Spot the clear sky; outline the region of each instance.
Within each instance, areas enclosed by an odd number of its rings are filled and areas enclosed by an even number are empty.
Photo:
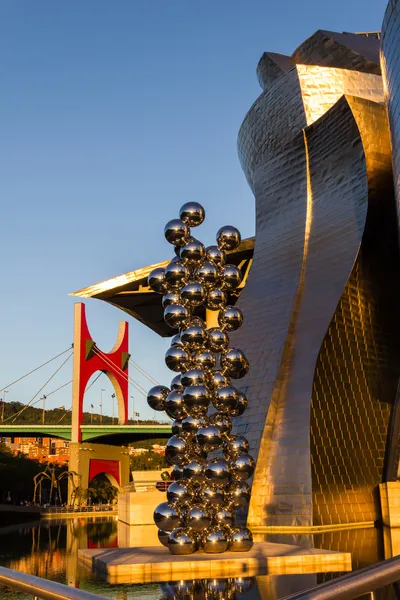
[[[68,293],[119,274],[170,257],[172,247],[163,238],[163,226],[188,199],[201,202],[207,210],[207,221],[196,233],[204,242],[212,244],[216,230],[223,224],[236,224],[246,238],[254,233],[254,203],[236,156],[237,131],[249,107],[260,93],[254,70],[263,50],[290,54],[303,40],[319,28],[340,31],[367,31],[380,29],[386,0],[289,0],[277,2],[259,0],[0,0],[0,199],[1,203],[0,388],[71,345],[74,300]],[[169,343],[129,317],[132,357],[157,379],[168,385],[172,374],[164,366],[164,352]],[[100,348],[107,350],[113,345],[119,321],[125,319],[124,312],[95,300],[87,300],[88,324]],[[6,399],[27,402],[61,362],[62,358],[9,390]],[[98,410],[102,387],[105,412],[111,413],[111,386],[103,375],[87,394],[85,410],[92,402]],[[48,398],[48,407],[71,404],[71,385]],[[71,366],[69,362],[43,392],[49,392],[70,379]],[[153,416],[144,398],[132,390],[140,417]],[[151,385],[131,371],[143,387]]]

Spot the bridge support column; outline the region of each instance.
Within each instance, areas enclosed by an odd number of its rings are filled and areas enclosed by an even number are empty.
[[[104,474],[115,487],[120,488],[129,483],[129,454],[126,448],[102,444],[86,443],[76,443],[72,442],[70,446],[69,470],[80,475],[74,476],[74,481],[69,481],[68,498],[68,504],[78,504],[82,502],[79,492],[84,493],[89,487],[89,482],[97,475]]]

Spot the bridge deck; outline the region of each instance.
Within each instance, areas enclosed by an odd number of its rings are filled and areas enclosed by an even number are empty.
[[[90,441],[102,437],[126,436],[134,438],[144,438],[147,434],[153,436],[158,434],[161,438],[171,435],[171,426],[159,424],[145,424],[143,425],[84,425],[81,427],[82,433],[82,441]],[[48,425],[34,424],[20,425],[17,424],[13,425],[0,425],[0,437],[55,437],[67,440],[71,440],[71,425]]]

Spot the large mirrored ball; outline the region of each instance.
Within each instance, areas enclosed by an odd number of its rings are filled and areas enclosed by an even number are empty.
[[[242,275],[240,269],[236,266],[231,264],[227,264],[222,267],[220,271],[221,287],[225,290],[233,290],[237,289],[240,284],[242,280]]]
[[[192,268],[194,265],[198,265],[204,260],[206,255],[206,251],[204,245],[198,240],[194,239],[190,241],[180,249],[180,259],[182,263]]]
[[[237,407],[239,395],[237,390],[232,386],[225,386],[227,387],[222,387],[216,390],[212,401],[215,408],[221,413],[228,415]]]
[[[183,394],[177,391],[173,390],[168,396],[165,403],[165,411],[170,418],[175,419],[181,420],[187,416],[188,412],[185,406]]]
[[[219,429],[214,425],[207,425],[207,426],[200,428],[197,433],[195,439],[196,443],[204,450],[207,452],[215,451],[222,445],[223,441],[221,437]]]
[[[193,360],[196,367],[206,372],[209,372],[215,368],[216,364],[216,357],[210,350],[204,350],[199,352],[193,356]]]
[[[165,458],[171,465],[175,464],[179,466],[183,465],[187,458],[186,459],[187,444],[185,440],[181,437],[174,435],[168,440],[165,451]]]
[[[209,423],[217,426],[221,434],[222,435],[226,435],[230,433],[232,429],[232,423],[231,419],[227,416],[223,414],[218,412],[219,413],[215,413],[209,417]]]
[[[219,247],[215,245],[211,245],[206,248],[206,254],[207,260],[219,267],[222,267],[225,263],[226,257],[225,252],[222,251]]]
[[[174,481],[178,481],[183,479],[183,468],[177,465],[174,465],[171,471],[170,478]]]
[[[232,411],[231,416],[233,417],[237,417],[242,415],[245,411],[248,403],[246,395],[243,392],[239,391],[239,396],[238,403],[237,407]]]
[[[189,315],[187,308],[181,304],[171,304],[166,307],[164,311],[164,320],[171,328],[176,329],[182,326],[186,321]]]
[[[179,292],[177,291],[171,291],[162,296],[162,305],[164,309],[172,304],[183,304],[182,299]]]
[[[218,314],[218,322],[221,328],[225,331],[233,331],[238,329],[243,323],[243,313],[238,307],[234,306],[227,306]]]
[[[239,526],[241,527],[236,527],[231,531],[229,547],[229,551],[240,552],[244,552],[248,551],[252,548],[253,544],[253,537],[251,532],[247,527]]]
[[[161,411],[165,410],[166,399],[170,391],[168,387],[161,385],[157,385],[150,389],[147,396],[147,400],[148,404],[152,409],[157,411]]]
[[[169,503],[178,502],[182,503],[190,501],[193,497],[193,493],[183,481],[178,482],[174,482],[169,485],[167,492],[167,499]]]
[[[194,531],[198,533],[211,526],[212,520],[212,514],[209,508],[198,505],[192,505],[187,512],[186,517],[186,521],[187,525]]]
[[[198,385],[204,385],[206,381],[206,376],[204,372],[200,369],[191,369],[181,374],[181,384],[185,387],[193,386]]]
[[[179,261],[171,261],[165,269],[165,279],[167,283],[168,287],[176,290],[179,289],[187,283],[190,274],[188,268]]]
[[[207,553],[222,553],[226,551],[228,547],[229,539],[227,531],[224,527],[220,526],[216,526],[206,532],[202,539],[201,545],[203,550]]]
[[[185,435],[182,428],[182,421],[180,420],[175,420],[172,425],[171,430],[172,428],[172,434],[180,436],[182,433],[183,437]]]
[[[205,300],[205,307],[210,310],[220,310],[224,308],[227,302],[227,296],[226,292],[219,288],[214,288],[209,291]]]
[[[180,219],[173,219],[166,224],[164,231],[164,235],[168,242],[175,246],[181,247],[186,244],[186,240],[190,233],[190,230],[187,224],[186,224]]]
[[[168,547],[172,555],[184,555],[191,554],[197,551],[198,545],[194,533],[187,528],[179,527],[171,532],[169,536]]]
[[[160,542],[163,546],[168,547],[169,532],[164,531],[160,529],[158,529],[158,538]]]
[[[196,202],[186,202],[180,209],[179,213],[180,219],[190,227],[195,227],[200,225],[204,221],[205,217],[205,211],[204,207],[200,204]]]
[[[193,326],[196,326],[201,328],[206,329],[206,325],[204,321],[201,317],[195,316],[190,316],[187,321],[186,328]]]
[[[167,290],[167,285],[165,277],[165,268],[154,268],[150,273],[148,277],[148,284],[150,288],[153,291],[159,294],[164,294]]]
[[[241,241],[241,237],[240,233],[238,229],[232,226],[227,225],[220,228],[217,233],[216,239],[218,247],[222,250],[228,251],[232,251],[236,249],[239,245]]]
[[[199,429],[205,426],[207,422],[207,418],[202,416],[196,417],[189,414],[182,422],[182,429],[183,433],[188,434],[196,434]]]
[[[215,389],[214,390],[224,387],[229,386],[231,383],[229,377],[224,374],[220,371],[214,371],[211,375],[210,382],[211,386]]]
[[[186,305],[193,308],[202,305],[206,297],[205,291],[202,285],[198,282],[188,282],[181,290],[181,294],[182,298]]]
[[[226,491],[227,499],[231,502],[234,507],[247,507],[250,501],[250,486],[244,481],[232,480],[228,486]]]
[[[190,358],[188,354],[184,349],[179,347],[173,346],[168,349],[165,355],[165,362],[168,368],[176,372],[185,372],[188,366]]]
[[[224,494],[223,489],[217,486],[209,485],[203,485],[201,491],[201,501],[212,507],[217,506],[217,507],[221,506],[224,500]]]
[[[206,261],[197,269],[195,274],[198,281],[202,284],[204,288],[209,289],[216,286],[218,278],[218,272],[217,268],[213,263]]]
[[[238,456],[231,464],[231,469],[234,480],[235,479],[244,481],[248,479],[253,475],[255,468],[255,459],[248,454],[243,453]]]
[[[232,510],[227,509],[229,508],[223,507],[221,506],[215,513],[215,519],[218,523],[219,525],[228,526],[232,526],[235,522],[235,516]]]
[[[244,436],[240,435],[230,435],[226,443],[226,450],[229,455],[233,457],[237,457],[241,454],[247,454],[249,451],[249,442]]]
[[[231,378],[238,379],[244,377],[248,373],[249,369],[249,363],[246,357],[243,352],[239,349],[232,349],[234,348],[228,350],[221,360],[221,364],[222,370],[228,374]]]
[[[203,349],[206,345],[208,340],[208,336],[207,331],[203,328],[199,326],[195,325],[191,325],[185,329],[181,333],[181,340],[185,348],[192,352]]]
[[[197,385],[195,386],[190,386],[185,388],[184,395],[184,403],[188,413],[195,416],[200,415],[204,415],[207,411],[208,407],[210,403],[210,393],[207,387],[202,385]]]
[[[220,352],[228,348],[229,342],[229,338],[226,332],[218,328],[211,328],[207,330],[208,336],[208,340],[210,348],[214,352]]]
[[[205,475],[208,480],[213,484],[217,485],[224,486],[228,484],[231,478],[229,463],[224,459],[220,458],[216,458],[209,461],[205,470]]]
[[[184,388],[181,382],[181,375],[179,374],[172,379],[171,384],[171,391],[176,391],[182,393],[183,393],[184,389]]]
[[[194,459],[189,462],[183,466],[183,477],[192,481],[196,482],[200,482],[204,481],[205,475],[204,475],[206,464],[205,462],[199,459]]]
[[[180,337],[180,333],[176,333],[171,339],[170,346],[173,347],[178,347],[183,348],[183,344]]]
[[[153,517],[154,521],[158,528],[164,531],[171,531],[180,525],[181,517],[176,508],[176,507],[166,502],[163,502],[156,507]]]

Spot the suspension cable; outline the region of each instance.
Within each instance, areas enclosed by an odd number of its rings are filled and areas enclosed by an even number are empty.
[[[94,353],[101,357],[108,366],[112,368],[109,369],[115,371],[122,377],[133,385],[137,391],[147,398],[147,391],[138,383],[133,379],[126,374],[122,369],[113,363],[107,357],[94,347]]]
[[[103,373],[101,371],[97,376],[87,388],[85,391],[85,393],[92,387]],[[72,404],[71,406],[68,410],[67,408],[66,410],[57,423],[60,423],[65,417],[72,409]],[[71,381],[68,383],[72,383],[72,379]]]
[[[62,385],[51,392],[46,394],[46,397],[48,397],[55,393],[61,389],[72,383],[72,380],[70,380],[70,381]]]
[[[63,362],[51,376],[44,384],[36,393],[26,405],[19,411],[14,415],[11,415],[4,420],[4,423],[13,417],[14,417],[12,421],[13,423],[17,417],[25,410],[29,407],[37,396],[44,388],[53,378],[69,360],[73,354],[73,350],[71,353]]]
[[[131,359],[128,361],[144,376],[152,383],[159,385],[159,382],[156,380],[146,371],[137,363]]]
[[[0,392],[1,392],[9,388],[26,377],[48,364],[57,358],[61,356],[70,350],[71,350],[72,346],[71,346],[65,350],[39,366],[27,373],[18,379],[7,385],[1,389],[0,388]]]

